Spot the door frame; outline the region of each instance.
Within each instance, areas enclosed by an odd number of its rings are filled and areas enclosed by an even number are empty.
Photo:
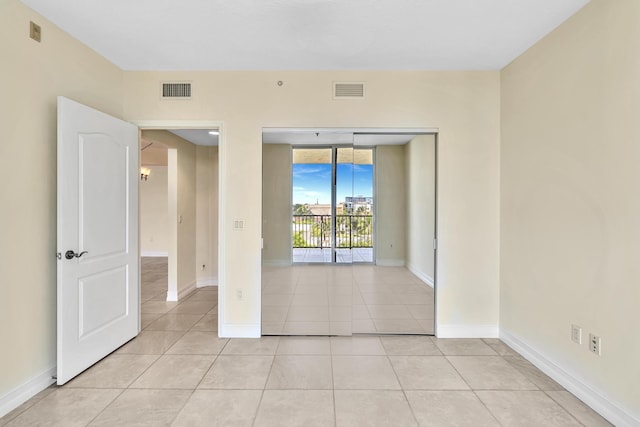
[[[434,135],[435,162],[434,169],[434,225],[434,275],[433,279],[434,285],[434,336],[438,336],[438,312],[439,302],[438,281],[439,262],[440,258],[439,253],[440,249],[439,234],[439,215],[440,203],[439,178],[440,170],[439,166],[441,150],[440,149],[440,129],[435,127],[349,127],[311,127],[262,127],[263,141],[265,133],[313,133],[317,132],[328,133],[341,133],[350,132],[354,134],[411,134]],[[353,146],[371,147],[371,144],[358,144],[354,143]],[[374,200],[374,224],[375,226],[376,207],[376,203]],[[376,174],[375,159],[374,159],[374,186]],[[295,144],[288,144],[293,147]],[[291,235],[289,240],[291,243]],[[374,194],[376,190],[374,187]]]
[[[224,253],[223,246],[225,231],[223,226],[226,222],[225,210],[222,208],[226,194],[222,190],[225,186],[225,181],[223,171],[224,160],[226,157],[226,135],[224,122],[216,120],[175,120],[167,119],[165,120],[144,120],[130,121],[139,128],[139,140],[143,130],[161,130],[184,129],[204,129],[215,128],[219,130],[218,141],[218,221],[218,260],[217,264],[218,290],[218,324],[222,323],[224,311],[222,302],[225,300],[226,294],[225,284]],[[141,254],[139,248],[138,259]]]

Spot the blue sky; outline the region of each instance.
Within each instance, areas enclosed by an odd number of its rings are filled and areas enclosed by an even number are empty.
[[[321,204],[329,204],[331,200],[331,164],[293,164],[293,204],[313,204],[317,202]],[[373,196],[372,173],[373,165],[337,164],[337,203],[344,202],[345,196]]]

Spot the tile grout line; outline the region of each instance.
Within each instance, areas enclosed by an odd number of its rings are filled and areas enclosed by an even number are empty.
[[[195,393],[198,389],[199,386],[208,373],[213,367],[224,347],[227,347],[228,339],[213,359],[210,366],[200,379],[193,389],[192,388],[189,396],[184,402],[180,408],[176,412],[169,423],[169,425],[173,424],[177,418],[184,409]],[[201,316],[199,320],[192,325],[190,329],[185,332],[174,344],[165,351],[163,355],[172,348],[183,338],[187,335],[187,333],[192,331],[193,327],[205,317],[206,313]],[[192,295],[193,297],[197,291]],[[184,300],[188,300],[190,297]],[[216,304],[214,308],[218,305]]]
[[[419,422],[412,406],[409,400],[405,389],[391,360],[390,356],[385,347],[385,353],[387,360],[390,365],[402,392],[402,393],[409,408],[413,418],[416,426],[419,426]],[[382,340],[380,340],[381,344],[382,346]],[[384,344],[383,347],[384,349]]]
[[[458,374],[469,388],[475,397],[482,405],[499,425],[506,427],[502,424],[494,413],[479,396],[476,391],[467,381],[461,373],[449,359],[449,356],[453,355],[443,355],[447,361]],[[496,355],[500,356],[496,351]],[[468,356],[473,356],[471,355],[465,355]],[[476,355],[472,357],[477,357]],[[487,391],[486,389],[482,391]]]
[[[119,389],[120,391],[111,401],[94,416],[86,425],[87,426],[91,425],[97,418],[101,415],[128,389]],[[109,389],[105,389],[103,390],[107,390]]]
[[[336,399],[335,390],[336,392],[335,385],[335,380],[333,360],[333,351],[331,343],[331,337],[328,338],[329,344],[329,358],[331,370],[331,384],[332,388],[333,408],[333,412],[334,426],[337,426],[337,410]]]
[[[257,416],[261,407],[268,382],[272,372],[278,348],[280,347],[281,341],[280,337],[278,337],[278,343],[276,347],[272,356],[272,362],[270,367],[269,372],[266,377],[261,393],[260,398],[256,407],[252,422],[252,426],[254,426],[257,420]],[[259,338],[260,340],[263,338]]]
[[[541,391],[550,399],[563,410],[572,418],[582,426],[586,426],[586,424],[582,423],[574,414],[563,406],[555,399],[548,392],[552,390],[542,390],[541,388],[540,392]],[[571,393],[567,391],[567,393]]]

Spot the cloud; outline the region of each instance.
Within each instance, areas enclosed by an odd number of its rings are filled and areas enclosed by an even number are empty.
[[[293,175],[296,176],[311,174],[316,174],[325,171],[321,168],[316,166],[299,165],[298,163],[298,165],[294,165]]]
[[[315,178],[329,178],[331,169],[330,165],[325,166],[325,165],[320,166],[313,164],[293,164],[293,177],[296,178],[306,179]]]
[[[353,167],[354,172],[371,172],[372,168],[372,166],[370,165],[362,165],[354,164]]]

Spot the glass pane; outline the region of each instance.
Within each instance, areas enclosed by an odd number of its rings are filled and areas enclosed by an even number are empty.
[[[353,147],[339,147],[336,153],[336,211],[335,226],[336,234],[335,239],[336,263],[351,263],[353,259],[352,255],[353,237],[351,219],[352,209],[351,211],[350,201],[353,197],[354,185]]]
[[[292,240],[293,262],[314,263],[332,262],[331,203],[332,163],[331,165],[332,151],[329,147],[319,149],[293,149],[292,180]]]
[[[354,149],[353,182],[353,195],[349,204],[351,208],[352,248],[352,258],[353,262],[373,262],[373,243],[374,239],[373,232],[373,208],[374,204],[373,187],[373,148]]]

